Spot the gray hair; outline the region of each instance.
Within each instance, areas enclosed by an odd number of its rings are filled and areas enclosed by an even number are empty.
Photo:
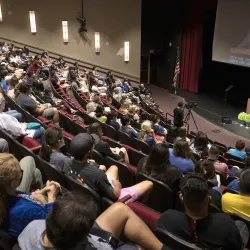
[[[91,102],[87,104],[86,107],[88,113],[93,112],[95,112],[96,108],[97,105],[93,102]]]

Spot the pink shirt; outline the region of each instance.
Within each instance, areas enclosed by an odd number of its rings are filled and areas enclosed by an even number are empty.
[[[224,173],[226,178],[229,176],[229,171],[228,167],[226,163],[223,163],[219,161],[215,161],[214,164],[215,170],[220,172]]]

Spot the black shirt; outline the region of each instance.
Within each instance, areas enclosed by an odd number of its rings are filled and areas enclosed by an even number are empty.
[[[113,195],[113,188],[109,182],[105,172],[99,169],[99,165],[97,163],[93,162],[88,163],[84,163],[77,161],[74,159],[69,159],[65,161],[63,169],[64,172],[68,173],[72,170],[75,175],[80,175],[80,178],[82,178],[84,182],[99,194],[100,196],[105,197],[112,199],[114,198]]]
[[[200,219],[196,221],[196,225],[199,242],[203,243],[209,246],[220,247],[223,249],[241,250],[243,249],[243,245],[240,234],[236,225],[232,218],[229,215],[221,213],[214,213],[210,214],[205,218]],[[168,231],[173,234],[189,242],[192,242],[192,234],[190,228],[189,217],[185,213],[174,210],[168,210],[162,214],[160,218],[157,222],[157,226]]]
[[[184,112],[182,109],[176,108],[174,110],[174,126],[178,127],[182,127],[183,126]]]

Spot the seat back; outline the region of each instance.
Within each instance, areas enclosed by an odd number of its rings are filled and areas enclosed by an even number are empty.
[[[113,139],[114,138],[110,139],[112,138],[106,136],[102,136],[102,138],[104,141],[108,143],[111,148],[119,147],[120,149],[121,145],[121,144]]]
[[[115,160],[109,157],[106,157],[105,159],[106,163],[106,167],[109,167],[113,165],[117,166],[118,170],[119,177],[119,181],[121,182],[123,188],[132,186],[136,184],[135,176],[133,171],[127,166],[118,161]]]
[[[151,208],[157,211],[162,213],[165,211],[174,207],[174,203],[175,197],[173,197],[173,193],[169,186],[153,178],[141,173],[140,172],[137,176],[137,183],[139,183],[146,180],[153,182],[153,188],[151,193],[146,203],[145,204]]]
[[[250,249],[250,219],[244,216],[237,214],[229,214],[231,218],[235,221],[236,225],[238,228],[243,242],[246,249]]]
[[[13,246],[12,241],[13,241],[9,235],[4,231],[1,228],[0,230],[0,249],[7,250],[11,250],[12,248],[12,244]]]
[[[184,240],[183,240],[176,236],[166,230],[159,228],[157,228],[154,232],[155,235],[163,244],[172,249],[185,250],[202,250],[202,249]]]
[[[80,104],[85,110],[88,103],[88,101],[81,97],[77,91],[73,86],[72,88],[71,88],[74,95],[74,96],[79,104]]]
[[[226,193],[239,194],[239,191],[234,190],[229,188],[225,188],[223,191],[222,195],[224,195]]]
[[[227,186],[227,177],[226,179],[225,174],[219,171],[216,171],[216,174],[220,176],[220,179],[221,185],[226,186]]]
[[[232,159],[228,159],[227,161],[227,165],[230,166],[236,166],[240,168],[245,168],[245,163],[241,161],[239,161]]]
[[[91,188],[86,184],[81,181],[80,179],[78,180],[75,179],[75,177],[69,174],[66,174],[65,177],[67,189],[70,191],[76,192],[80,193],[84,195],[91,195],[95,200],[99,205],[101,200],[99,195]]]
[[[227,151],[227,146],[225,144],[215,141],[214,140],[214,144],[220,147],[222,149],[223,147],[226,153]]]
[[[133,142],[134,148],[135,148],[143,152],[143,153],[148,155],[150,152],[150,148],[148,144],[136,138],[133,138]]]
[[[129,158],[130,163],[135,166],[137,166],[139,162],[142,158],[147,156],[147,155],[139,151],[132,148],[128,148],[127,150]]]
[[[107,124],[103,123],[102,122],[102,127],[104,135],[109,136],[107,137],[114,139],[112,140],[116,140],[118,139],[117,132],[113,127]]]
[[[93,149],[92,156],[92,157],[95,161],[97,163],[100,165],[104,165],[105,163],[105,159],[98,151],[94,150]]]
[[[118,135],[118,137],[119,141],[123,144],[132,145],[132,141],[131,137],[127,134],[123,132],[119,131],[117,131]]]
[[[58,182],[61,186],[66,187],[66,184],[65,177],[62,171],[61,171],[53,165],[44,160],[39,156],[37,156],[38,160],[40,163],[42,176],[44,181],[51,180]]]
[[[226,159],[231,159],[235,160],[239,162],[243,162],[243,159],[234,155],[233,155],[229,153],[225,153],[224,156]]]

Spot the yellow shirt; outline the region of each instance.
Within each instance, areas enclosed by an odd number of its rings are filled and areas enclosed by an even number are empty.
[[[222,208],[223,212],[229,213],[233,213],[242,215],[247,217],[250,218],[250,196],[246,196],[238,194],[227,193],[222,196]]]

